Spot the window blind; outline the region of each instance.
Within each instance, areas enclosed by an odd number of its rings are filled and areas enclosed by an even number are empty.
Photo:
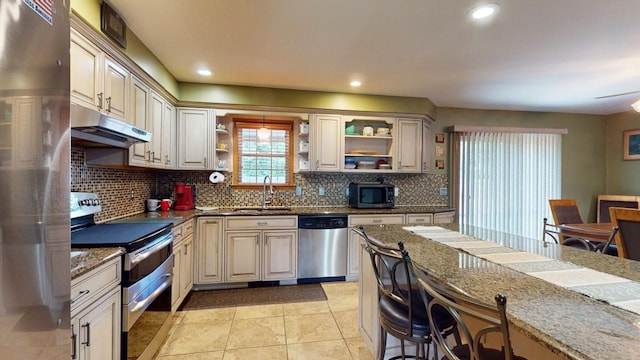
[[[540,238],[543,217],[552,218],[547,200],[561,197],[561,133],[534,133],[473,131],[455,133],[457,175],[456,181],[460,224],[462,230],[467,225],[481,229],[488,229],[533,238]]]
[[[289,184],[291,175],[291,158],[290,154],[291,142],[291,132],[292,128],[291,124],[267,124],[245,123],[236,123],[237,135],[237,148],[236,167],[238,173],[237,178],[239,184],[262,184],[265,176],[270,176],[273,184]],[[264,126],[269,130],[269,136],[266,140],[258,138],[258,129]]]

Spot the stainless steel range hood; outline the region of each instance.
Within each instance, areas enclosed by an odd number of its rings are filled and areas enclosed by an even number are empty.
[[[119,120],[113,118],[94,110],[72,103],[70,105],[70,117],[72,144],[87,147],[115,147],[127,149],[134,143],[145,142],[149,142],[152,136],[151,132],[138,128]]]

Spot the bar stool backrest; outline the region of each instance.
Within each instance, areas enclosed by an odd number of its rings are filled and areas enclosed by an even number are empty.
[[[436,281],[422,269],[412,263],[406,250],[405,255],[420,289],[421,295],[425,298],[429,295],[428,312],[433,339],[441,350],[443,350],[447,359],[455,360],[470,359],[486,359],[486,349],[482,343],[486,340],[486,336],[492,333],[498,334],[502,342],[502,350],[489,349],[495,356],[495,353],[502,354],[504,359],[509,360],[515,359],[511,345],[508,324],[506,316],[506,297],[499,294],[495,296],[496,305],[483,303],[448,288]],[[449,313],[457,323],[457,328],[463,344],[453,347],[446,342],[437,324],[431,320],[444,312]],[[464,320],[471,318],[482,324],[480,328],[473,332]]]

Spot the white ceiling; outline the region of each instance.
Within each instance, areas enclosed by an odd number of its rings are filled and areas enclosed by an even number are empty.
[[[599,114],[609,114],[631,110],[629,105],[640,98],[640,0],[495,0],[501,6],[497,18],[487,24],[471,23],[466,14],[478,1],[468,0],[112,0],[110,4],[121,14],[127,25],[149,48],[179,81],[415,97],[427,97],[438,107],[523,110]],[[194,72],[202,66],[209,68],[215,73],[206,79]],[[355,91],[348,84],[352,78],[362,79],[363,85]],[[631,91],[639,93],[602,99],[593,98]]]

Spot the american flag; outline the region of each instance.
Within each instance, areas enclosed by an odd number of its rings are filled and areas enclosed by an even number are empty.
[[[30,8],[51,25],[53,24],[53,16],[52,18],[53,10],[53,0],[23,0],[23,3]]]
[[[36,5],[44,12],[49,16],[52,16],[52,4],[53,0],[33,0]]]

